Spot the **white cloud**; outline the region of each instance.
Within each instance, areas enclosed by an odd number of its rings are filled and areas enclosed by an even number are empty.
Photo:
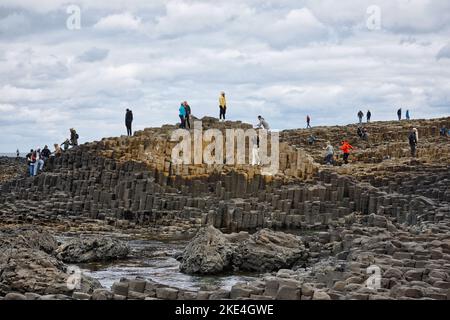
[[[93,27],[100,30],[138,30],[141,25],[141,19],[135,16],[128,12],[125,13],[109,15],[100,19]]]

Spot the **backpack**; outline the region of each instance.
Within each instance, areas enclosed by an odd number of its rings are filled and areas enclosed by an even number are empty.
[[[79,137],[79,136],[76,132],[75,137],[77,140]]]

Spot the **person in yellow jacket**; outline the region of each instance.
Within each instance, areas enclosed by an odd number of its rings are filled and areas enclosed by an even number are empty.
[[[219,98],[219,106],[220,110],[219,119],[220,121],[223,117],[224,122],[225,120],[226,107],[226,103],[225,92],[222,91]]]

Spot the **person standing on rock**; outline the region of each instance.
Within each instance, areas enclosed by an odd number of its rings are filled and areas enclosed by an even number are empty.
[[[131,110],[130,109],[126,109],[125,122],[127,130],[127,136],[132,136],[132,130],[133,114]]]
[[[75,129],[73,128],[71,128],[70,131],[70,142],[72,146],[78,146],[78,140],[79,136]]]
[[[182,102],[179,108],[179,117],[181,122],[180,123],[180,128],[185,128],[185,124],[186,110],[184,106],[184,103]]]
[[[416,128],[411,128],[408,138],[411,152],[411,157],[415,158],[416,156],[416,152],[418,141],[418,132]]]
[[[222,91],[219,98],[219,120],[222,120],[223,117],[223,121],[225,121],[225,117],[227,105],[226,101],[225,92]]]
[[[306,118],[307,124],[307,128],[311,128],[310,122],[311,120],[311,118],[308,114]]]
[[[20,153],[18,148],[16,151],[16,158],[17,160],[20,156]]]
[[[325,150],[325,163],[328,165],[332,165],[334,161],[333,162],[334,154],[334,149],[329,140],[325,143],[327,144]]]
[[[184,101],[184,106],[186,115],[185,116],[185,126],[190,129],[191,127],[190,122],[191,112],[191,108],[187,101]]]
[[[360,110],[357,115],[359,119],[359,124],[363,123],[362,122],[362,119],[364,115],[362,111]]]
[[[368,110],[366,115],[367,123],[369,123],[371,119],[371,112],[372,111]]]
[[[28,166],[29,170],[28,169],[29,176],[33,176],[34,174],[35,157],[33,160],[33,155],[34,151],[32,148],[29,153],[26,156]]]
[[[401,121],[402,114],[402,110],[400,107],[397,112],[398,120]]]
[[[406,120],[410,120],[410,115],[409,110],[406,110]]]
[[[344,140],[343,142],[342,140],[342,144],[340,148],[342,150],[343,154],[343,159],[345,164],[348,164],[348,159],[350,154],[350,150],[354,149],[353,148],[349,143],[348,141]]]

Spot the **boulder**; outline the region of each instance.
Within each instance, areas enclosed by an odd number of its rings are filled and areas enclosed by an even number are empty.
[[[128,257],[127,256],[129,252],[129,248],[127,244],[121,240],[97,236],[98,237],[86,238],[78,238],[72,239],[58,247],[56,251],[57,257],[61,260],[67,263],[82,263],[100,261],[106,261]]]
[[[212,226],[208,226],[199,230],[196,235],[186,247],[183,252],[180,266],[180,270],[185,273],[192,274],[211,274],[223,272],[231,268],[231,264],[233,252],[233,246],[221,232]]]
[[[262,229],[249,237],[249,239],[241,243],[237,248],[233,258],[233,267],[240,270],[247,271],[264,272],[277,271],[280,269],[286,269],[291,268],[295,265],[303,265],[307,258],[308,254],[301,240],[296,236],[289,234],[266,229]]]

